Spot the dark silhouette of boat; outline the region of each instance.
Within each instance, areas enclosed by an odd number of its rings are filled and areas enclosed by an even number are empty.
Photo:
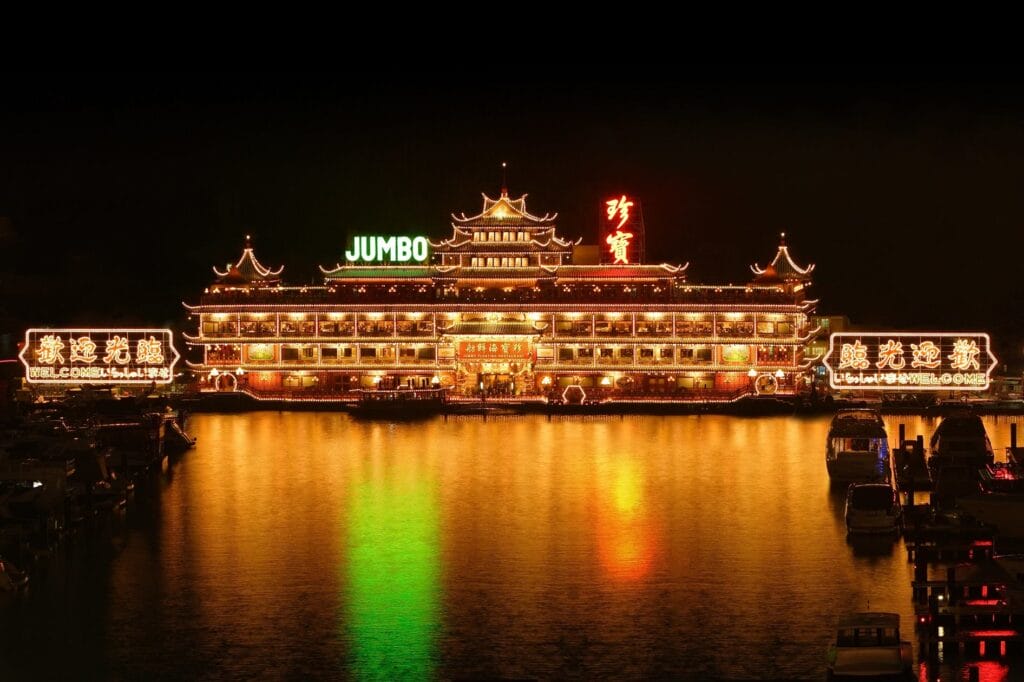
[[[397,388],[395,389],[374,389],[357,391],[357,401],[350,409],[350,413],[357,417],[366,418],[382,418],[403,419],[423,417],[442,413],[447,402],[446,393],[448,389],[444,388],[415,389],[411,388]]]

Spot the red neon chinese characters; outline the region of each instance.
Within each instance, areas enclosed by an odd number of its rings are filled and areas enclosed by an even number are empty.
[[[619,220],[615,230],[619,230],[630,218],[630,207],[634,206],[634,202],[627,200],[626,195],[622,195],[621,198],[610,200],[606,202],[607,207],[607,217],[609,221],[614,220],[618,214]]]
[[[631,233],[625,233],[617,230],[614,234],[609,235],[605,240],[609,245],[609,249],[615,258],[614,263],[616,264],[620,263],[629,264],[628,254],[629,242],[634,235]]]

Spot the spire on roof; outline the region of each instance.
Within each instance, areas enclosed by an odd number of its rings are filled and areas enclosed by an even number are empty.
[[[781,232],[778,250],[768,267],[762,269],[755,263],[750,269],[759,277],[767,277],[776,278],[786,281],[807,281],[811,279],[811,273],[815,267],[814,263],[802,268],[795,263],[790,254],[786,242],[786,233]]]
[[[219,271],[216,267],[212,268],[220,283],[275,283],[280,281],[280,275],[284,269],[282,265],[275,271],[262,265],[254,255],[251,236],[247,234],[245,238],[245,245],[241,256],[235,265],[228,263],[225,271]]]

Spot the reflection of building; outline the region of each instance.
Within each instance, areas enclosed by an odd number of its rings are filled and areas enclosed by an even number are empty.
[[[753,390],[791,392],[806,369],[804,346],[817,332],[808,322],[816,302],[807,297],[813,267],[796,266],[783,240],[773,261],[743,286],[688,283],[683,264],[594,264],[594,257],[573,259],[586,250],[557,234],[554,216],[529,214],[523,197],[512,200],[504,189],[498,199],[485,198],[478,216],[453,215],[452,236],[432,245],[430,263],[350,263],[323,270],[323,286],[284,286],[277,271],[259,264],[249,243],[237,263],[221,273],[196,306],[186,306],[199,322],[199,334],[186,339],[204,352],[198,371],[239,374],[239,386],[260,397],[339,397],[357,387],[444,385],[461,394],[561,395],[568,386],[585,397],[735,397]],[[399,242],[377,238],[375,250],[392,256],[403,251]],[[362,238],[356,253],[366,254],[371,238]],[[408,246],[399,260],[410,261]]]

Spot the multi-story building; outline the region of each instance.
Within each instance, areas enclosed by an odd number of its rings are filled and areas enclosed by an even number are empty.
[[[504,189],[496,200],[484,196],[483,210],[475,216],[453,215],[451,237],[435,243],[423,237],[355,237],[345,263],[324,269],[322,286],[288,286],[280,279],[284,268],[270,269],[259,263],[248,240],[239,260],[222,271],[189,312],[198,322],[198,333],[185,339],[203,353],[200,361],[191,363],[212,389],[246,391],[259,398],[324,399],[351,397],[352,390],[379,387],[450,387],[455,395],[554,396],[576,385],[591,398],[668,399],[730,399],[749,393],[791,393],[800,389],[812,358],[805,358],[805,346],[819,332],[808,323],[816,302],[808,297],[813,265],[801,268],[793,260],[783,239],[770,265],[753,268],[750,282],[740,286],[689,283],[685,265],[629,263],[622,240],[608,247],[616,250],[616,264],[594,264],[596,249],[558,236],[554,215],[536,216],[527,211],[525,196],[512,200]]]

